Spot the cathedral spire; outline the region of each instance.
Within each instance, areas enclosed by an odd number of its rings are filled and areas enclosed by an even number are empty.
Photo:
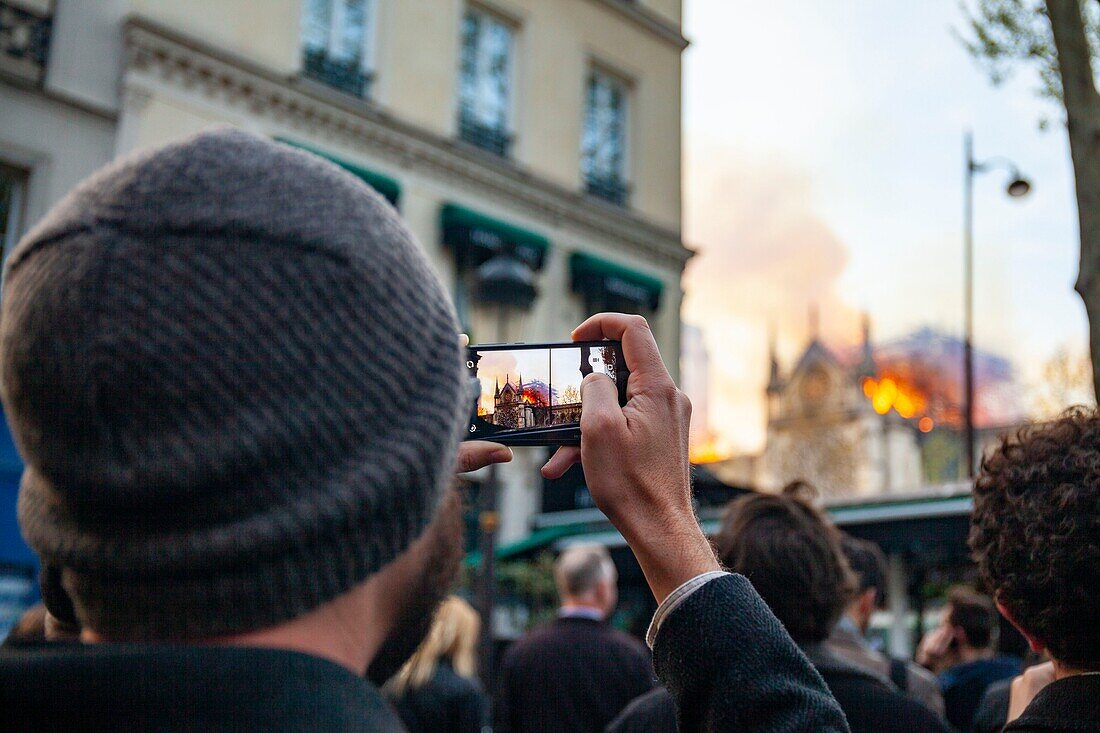
[[[780,369],[777,352],[776,335],[776,329],[774,325],[769,326],[768,341],[769,369],[769,378],[767,386],[768,393],[776,393],[782,390],[783,382],[780,373]]]
[[[856,377],[860,379],[877,377],[877,367],[874,358],[871,336],[871,323],[869,314],[864,312],[862,316],[862,332],[861,359],[857,371]]]
[[[808,319],[810,342],[818,341],[820,334],[820,310],[818,302],[814,302],[809,306]]]

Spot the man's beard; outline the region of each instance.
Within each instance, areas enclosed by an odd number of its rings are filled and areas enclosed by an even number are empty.
[[[433,522],[427,529],[427,554],[422,572],[410,579],[404,590],[402,601],[403,609],[387,637],[369,664],[365,675],[374,685],[380,686],[398,671],[412,655],[429,632],[435,611],[443,599],[449,594],[459,570],[463,546],[463,527],[462,504],[457,492],[452,487],[447,492]]]

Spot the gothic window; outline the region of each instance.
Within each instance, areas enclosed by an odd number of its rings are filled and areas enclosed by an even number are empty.
[[[803,379],[800,390],[800,395],[805,413],[812,413],[819,411],[828,394],[830,386],[829,375],[818,366],[806,374]]]

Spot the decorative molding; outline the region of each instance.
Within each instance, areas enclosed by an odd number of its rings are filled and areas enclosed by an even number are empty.
[[[618,245],[625,255],[644,253],[656,264],[681,268],[694,253],[682,244],[680,233],[648,221],[633,213],[599,201],[546,180],[510,162],[431,133],[382,112],[368,102],[323,90],[310,81],[279,73],[138,16],[130,16],[125,25],[127,83],[131,86],[135,75],[146,74],[177,85],[285,126],[301,130],[307,142],[321,135],[335,138],[352,147],[365,147],[403,168],[410,168],[451,181],[463,187],[476,188],[551,225],[570,224],[590,236]]]
[[[631,2],[627,0],[591,0],[616,12],[657,37],[673,45],[682,52],[690,45],[690,41],[683,36],[679,26],[637,2]]]

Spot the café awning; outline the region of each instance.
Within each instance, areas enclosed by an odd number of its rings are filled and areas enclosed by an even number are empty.
[[[315,147],[292,140],[283,138],[277,138],[279,142],[308,151],[338,165],[362,180],[389,201],[393,206],[397,207],[401,193],[400,184],[394,179],[338,157]]]
[[[598,302],[626,302],[645,309],[656,310],[659,306],[664,283],[657,278],[605,259],[581,252],[574,252],[570,258],[570,267],[573,290]]]
[[[567,526],[556,526],[537,529],[526,537],[509,544],[499,545],[494,550],[494,558],[498,560],[506,560],[531,554],[544,548],[548,548],[556,540],[584,530]],[[466,565],[473,567],[479,565],[481,561],[481,553],[478,549],[467,554],[465,561]]]
[[[497,254],[512,254],[536,271],[541,269],[550,246],[549,239],[537,233],[453,203],[446,203],[441,210],[441,226],[443,243],[452,248],[461,267],[475,267]]]

